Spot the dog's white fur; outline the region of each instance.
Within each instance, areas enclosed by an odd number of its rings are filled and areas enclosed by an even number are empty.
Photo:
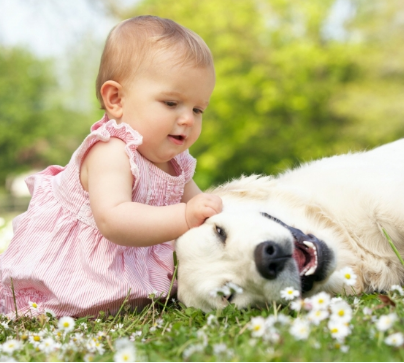
[[[254,176],[240,178],[217,188],[213,192],[223,198],[224,204],[223,212],[210,218],[200,227],[192,229],[176,241],[176,248],[179,261],[178,298],[187,305],[207,310],[224,307],[227,303],[224,299],[211,297],[210,292],[229,282],[239,285],[244,291],[234,297],[233,302],[240,307],[263,304],[268,301],[280,300],[280,290],[289,286],[300,288],[300,281],[296,264],[292,260],[275,280],[264,279],[258,272],[254,260],[254,249],[262,241],[271,240],[293,247],[293,240],[290,232],[279,224],[262,216],[259,212],[265,212],[281,220],[290,226],[298,228],[307,234],[311,233],[326,243],[334,253],[335,261],[330,264],[327,279],[316,284],[310,294],[322,290],[332,293],[343,292],[343,283],[337,271],[346,266],[350,266],[358,277],[353,289],[347,288],[346,293],[366,291],[387,290],[394,284],[404,284],[404,270],[383,233],[382,228],[386,230],[402,256],[404,255],[404,138],[370,151],[329,157],[305,164],[295,170],[290,170],[275,178]],[[220,239],[216,230],[218,226],[226,231],[227,237],[225,243]]]

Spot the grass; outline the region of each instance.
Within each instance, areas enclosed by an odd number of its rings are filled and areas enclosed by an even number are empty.
[[[8,323],[4,316],[1,318],[0,339],[2,343],[2,360],[13,358],[18,361],[80,361],[84,360],[103,361],[111,361],[120,359],[115,354],[121,350],[122,337],[128,338],[124,342],[136,348],[136,360],[147,361],[404,361],[404,346],[395,347],[385,344],[385,338],[393,333],[404,332],[404,301],[399,292],[391,292],[387,295],[365,294],[358,298],[350,297],[343,298],[352,308],[351,332],[342,343],[332,337],[326,319],[318,325],[311,324],[308,338],[300,341],[290,333],[290,327],[295,318],[308,316],[306,311],[297,312],[290,309],[290,305],[281,306],[271,305],[264,309],[251,308],[240,311],[231,305],[221,311],[216,311],[206,314],[197,309],[187,308],[177,301],[170,301],[163,312],[165,302],[154,301],[140,313],[131,311],[128,306],[124,306],[120,314],[114,317],[101,312],[99,319],[83,318],[75,320],[74,330],[68,332],[58,329],[59,321],[50,315],[33,318],[27,316]],[[282,324],[276,323],[272,330],[277,334],[270,336],[256,336],[251,327],[251,319],[260,316],[267,319],[273,315],[290,317],[290,321]],[[380,331],[377,326],[377,321],[381,316],[394,313],[399,317],[394,324],[385,331]],[[10,354],[4,351],[9,339],[15,339],[21,343],[20,347]],[[44,351],[43,343],[47,337],[51,337],[56,344],[48,351]],[[364,307],[373,310],[370,316],[368,311]]]
[[[100,311],[98,318],[88,317],[72,320],[55,319],[50,313],[36,317],[22,316],[12,322],[0,314],[0,361],[171,361],[404,361],[404,345],[400,340],[404,333],[404,292],[399,286],[386,294],[363,294],[359,296],[341,296],[342,300],[346,302],[352,315],[348,320],[350,333],[344,338],[338,339],[333,336],[333,328],[329,326],[330,316],[316,324],[312,322],[307,326],[305,334],[290,330],[299,320],[307,323],[310,312],[303,308],[299,311],[293,310],[292,303],[283,305],[270,304],[265,308],[251,308],[240,310],[231,305],[220,311],[213,311],[207,314],[197,309],[186,307],[176,300],[155,300],[142,311],[131,311],[129,305],[123,304],[119,313],[115,317]],[[396,333],[396,347],[386,339]]]

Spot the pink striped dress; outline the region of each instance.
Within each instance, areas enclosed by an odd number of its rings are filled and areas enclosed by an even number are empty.
[[[80,166],[88,150],[98,141],[107,142],[112,136],[124,140],[134,180],[132,195],[133,201],[156,206],[172,205],[180,202],[185,184],[193,177],[196,161],[186,150],[171,161],[178,176],[172,176],[162,171],[136,151],[142,140],[142,136],[125,123],[118,124],[105,116],[93,125],[90,134],[76,151],[66,167],[52,166],[26,179],[32,197],[28,210],[13,221],[14,237],[9,247],[0,257],[0,312],[14,317],[15,307],[11,285],[12,278],[18,314],[39,315],[49,308],[58,316],[96,316],[100,310],[114,312],[118,310],[130,290],[129,301],[132,306],[140,309],[149,302],[148,297],[153,291],[166,296],[170,286],[173,269],[173,250],[170,242],[148,247],[125,247],[110,242],[97,229],[90,206],[88,193],[82,188],[79,177]],[[30,308],[29,302],[36,302],[38,309]]]

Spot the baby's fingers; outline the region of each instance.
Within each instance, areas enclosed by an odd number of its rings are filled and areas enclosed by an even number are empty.
[[[215,195],[212,195],[208,194],[207,203],[204,205],[207,207],[213,209],[214,213],[210,216],[220,213],[222,211],[223,207],[222,199],[219,197]]]

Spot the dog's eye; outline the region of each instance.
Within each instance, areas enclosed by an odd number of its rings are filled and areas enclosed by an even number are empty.
[[[224,229],[218,226],[215,226],[215,230],[218,235],[223,242],[225,242],[227,236]]]

